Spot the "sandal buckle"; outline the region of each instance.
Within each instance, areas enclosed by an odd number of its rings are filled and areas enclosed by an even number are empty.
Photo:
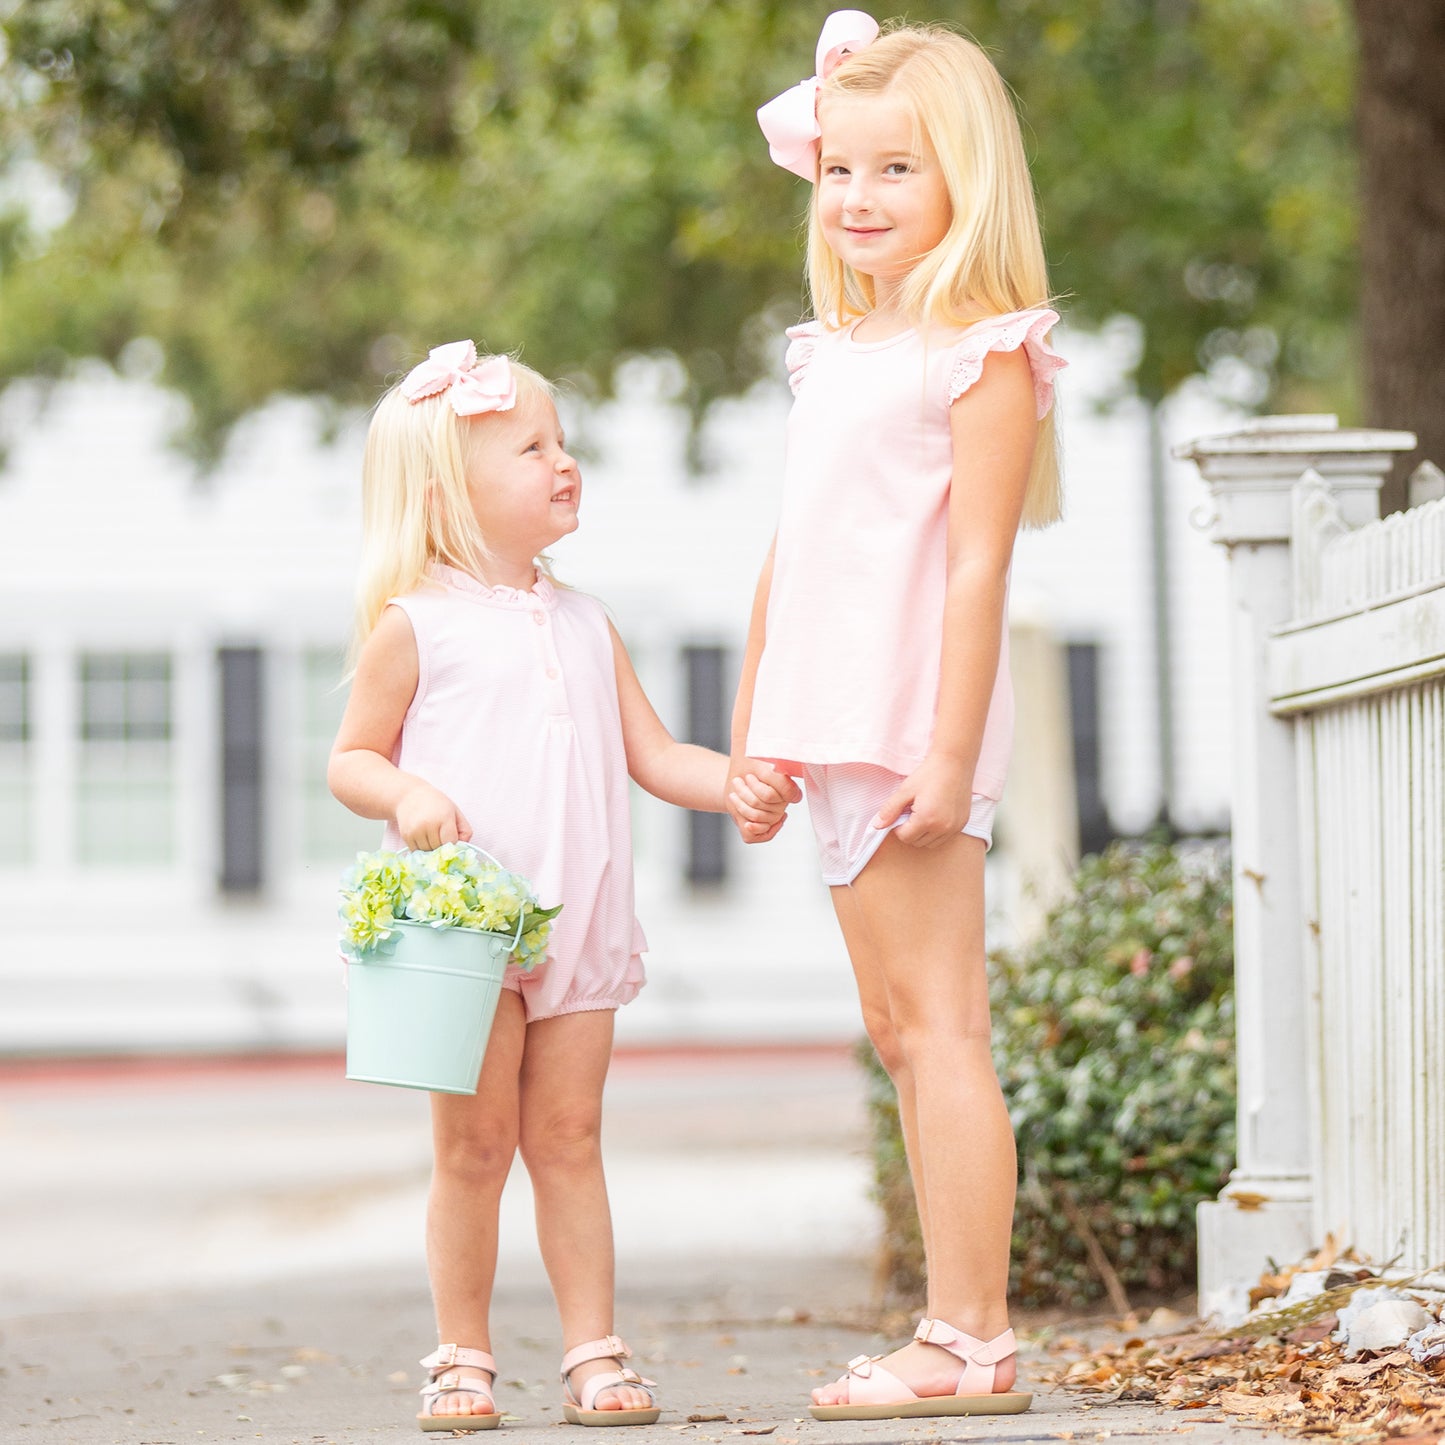
[[[458,1347],[454,1342],[439,1346],[435,1356],[435,1368],[445,1369],[455,1364]]]

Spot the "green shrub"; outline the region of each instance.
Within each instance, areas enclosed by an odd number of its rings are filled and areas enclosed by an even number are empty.
[[[1105,1295],[1111,1273],[1120,1290],[1192,1287],[1196,1262],[1195,1205],[1217,1194],[1234,1162],[1235,1117],[1232,906],[1227,867],[1215,852],[1117,844],[1080,865],[1072,894],[1052,910],[1037,938],[990,959],[995,1060],[1018,1140],[1020,1169],[1010,1288],[1022,1302],[1078,1306]],[[865,1042],[861,1054],[869,1068],[877,1192],[886,1220],[883,1271],[895,1296],[914,1299],[922,1292],[922,1249],[891,1085]]]

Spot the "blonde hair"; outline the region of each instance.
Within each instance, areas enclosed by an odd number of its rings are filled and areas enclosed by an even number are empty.
[[[849,57],[822,83],[818,98],[892,94],[904,101],[936,152],[951,204],[952,220],[942,240],[916,263],[900,291],[903,313],[917,325],[961,326],[986,317],[1048,304],[1050,296],[1036,203],[1017,116],[1004,80],[979,46],[940,25],[897,28]],[[809,216],[807,273],[815,316],[835,328],[867,313],[876,304],[872,279],[849,268],[829,247],[821,231],[816,186]],[[1023,526],[1039,529],[1059,519],[1062,507],[1053,409],[1041,420],[1022,515]]]
[[[515,410],[458,417],[446,392],[413,402],[402,396],[399,384],[388,389],[373,411],[363,455],[363,537],[350,665],[375,626],[389,599],[413,592],[426,582],[431,564],[438,561],[479,576],[491,554],[475,518],[468,490],[468,471],[477,442],[498,419],[515,416]],[[555,398],[553,383],[514,359],[510,363],[516,382],[516,408]]]

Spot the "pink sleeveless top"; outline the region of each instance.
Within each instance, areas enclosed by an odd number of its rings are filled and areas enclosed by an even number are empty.
[[[915,329],[878,342],[855,342],[852,327],[828,332],[816,321],[789,330],[788,370],[796,399],[789,419],[784,485],[763,651],[756,680],[747,751],[796,774],[804,764],[870,763],[905,775],[921,764],[931,745],[937,709],[947,564],[948,505],[953,462],[949,407],[980,376],[989,351],[1024,348],[1031,364],[1040,419],[1052,404],[1053,377],[1066,365],[1044,339],[1059,317],[1050,309],[1038,308],[986,319],[941,343]],[[1006,627],[972,791],[993,800],[1001,797],[1011,750],[1013,711]]]
[[[451,797],[473,828],[472,841],[530,880],[543,906],[566,905],[554,924],[549,957],[529,975],[511,965],[507,977],[520,985],[529,1019],[629,1002],[646,980],[639,954],[648,946],[634,915],[629,789],[610,632],[601,603],[540,577],[530,591],[486,586],[465,572],[434,563],[434,584],[392,602],[406,613],[416,638],[419,667],[417,691],[405,717],[394,762]],[[393,824],[388,824],[383,847],[404,848]]]

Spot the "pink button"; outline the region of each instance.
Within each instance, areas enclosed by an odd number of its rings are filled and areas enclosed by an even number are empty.
[[[546,617],[544,613],[540,611],[535,611],[532,615],[534,621],[539,625],[544,625],[546,621]]]
[[[559,672],[557,668],[553,667],[549,667],[546,674],[549,679],[556,680],[559,676]]]

